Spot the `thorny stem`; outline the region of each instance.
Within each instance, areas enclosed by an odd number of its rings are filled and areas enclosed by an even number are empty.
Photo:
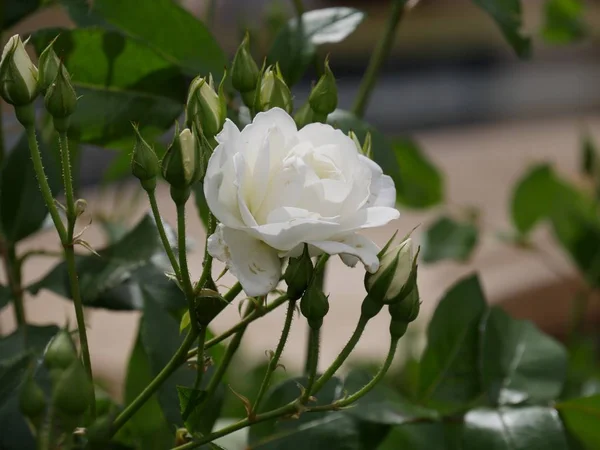
[[[166,233],[159,210],[155,193],[155,189],[150,190],[146,190],[153,215],[162,244],[170,262],[177,279],[182,282],[180,267]]]
[[[314,384],[316,380],[319,356],[320,336],[320,329],[309,328],[308,348],[306,360],[306,373],[308,378],[306,386],[300,401],[304,404],[309,398]]]
[[[5,241],[0,241],[0,249],[5,272],[12,298],[16,323],[20,328],[26,326],[26,315],[24,305],[23,290],[21,284],[21,266],[16,258],[14,245],[11,244]]]
[[[187,262],[186,241],[185,210],[185,203],[178,203],[177,208],[178,245],[179,262],[181,273],[181,281],[188,303],[190,318],[193,319],[195,313],[194,308],[195,293],[191,281]],[[190,322],[193,330],[197,333],[198,324],[196,320],[191,320]]]

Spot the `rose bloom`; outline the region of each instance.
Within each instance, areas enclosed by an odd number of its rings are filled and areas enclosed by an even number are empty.
[[[378,247],[369,239],[357,233],[361,229],[381,226],[399,217],[399,213],[394,207],[396,195],[394,183],[375,162],[360,154],[352,139],[329,125],[318,123],[310,124],[298,131],[293,119],[283,109],[276,108],[256,115],[253,121],[241,131],[228,119],[216,138],[218,145],[210,158],[204,183],[204,192],[209,208],[220,222],[214,234],[208,238],[208,251],[212,256],[226,263],[230,272],[237,277],[247,295],[252,296],[265,295],[276,287],[281,276],[282,258],[300,255],[306,242],[312,254],[339,254],[346,265],[353,266],[360,260],[371,274],[379,268]]]

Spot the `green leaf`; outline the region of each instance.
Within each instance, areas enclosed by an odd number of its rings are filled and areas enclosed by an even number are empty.
[[[596,176],[598,172],[598,155],[595,144],[592,138],[589,134],[583,136],[580,147],[581,151],[581,168],[580,170],[582,174],[592,177]]]
[[[526,58],[530,56],[531,52],[531,39],[521,33],[522,19],[521,0],[471,0],[477,5],[487,12],[494,20],[500,28],[504,36],[516,53],[521,58]]]
[[[431,263],[447,259],[462,261],[468,260],[476,246],[478,239],[478,229],[471,223],[460,223],[448,217],[441,217],[427,228],[423,235],[421,254],[424,262]]]
[[[411,402],[392,389],[382,384],[379,384],[365,396],[360,399],[356,405],[348,410],[348,414],[361,420],[371,422],[390,425],[401,425],[416,419],[424,419],[431,420],[436,419],[440,416],[436,411],[425,408]],[[344,388],[349,394],[357,391],[368,383],[372,377],[367,371],[361,370],[354,370],[348,375],[344,381]]]
[[[542,332],[530,322],[513,319],[499,308],[492,308],[480,327],[481,337],[480,367],[483,387],[488,393],[489,401],[493,404],[508,405],[512,404],[548,402],[557,398],[561,392],[565,381],[567,365],[567,353],[562,345]]]
[[[462,450],[462,446],[460,441],[462,436],[462,428],[461,424],[447,423],[425,423],[421,424],[408,424],[398,427],[393,428],[387,438],[377,450],[397,450],[401,449],[414,450]]]
[[[568,430],[580,441],[584,444],[585,448],[591,450],[600,448],[600,428],[598,424],[600,420],[600,395],[573,399],[557,404],[556,406]]]
[[[580,0],[546,0],[545,7],[545,22],[542,31],[542,35],[546,41],[555,44],[568,44],[580,40],[585,36],[587,31],[583,19],[584,14],[583,7],[583,2]]]
[[[201,408],[197,408],[205,398],[207,382],[215,371],[210,367],[203,379],[202,389],[198,390],[182,386],[176,386],[180,404],[180,410],[182,418],[187,411],[189,416],[185,422],[186,428],[193,433],[209,434],[211,431],[220,414],[224,398],[224,389],[222,384],[214,396],[209,400],[207,405]],[[193,401],[193,406],[189,406],[189,401]]]
[[[517,183],[513,193],[511,205],[511,213],[513,222],[519,232],[523,234],[529,233],[539,221],[550,216],[554,208],[555,193],[557,189],[557,180],[550,166],[546,164],[542,164],[534,167]]]
[[[427,346],[421,360],[420,383],[420,397],[426,404],[442,411],[452,411],[472,401],[481,394],[481,383],[478,376],[478,328],[480,320],[487,308],[483,293],[477,276],[471,276],[460,281],[451,288],[440,302],[429,324],[427,332]]]
[[[36,11],[42,5],[42,0],[16,0],[10,1],[10,0],[2,4],[4,14],[2,22],[2,29],[7,30],[18,22]]]
[[[335,449],[352,450],[361,449],[360,432],[355,419],[342,412],[317,413],[303,414],[296,420],[268,421],[257,424],[250,428],[247,449],[273,450],[277,449],[298,450],[310,448],[316,450],[331,450]],[[306,385],[306,377],[289,379],[271,389],[268,393],[259,412],[268,411],[282,406],[296,399],[300,394],[300,389],[298,385]],[[323,405],[331,403],[342,394],[342,384],[340,380],[334,378],[328,382],[318,394],[315,405]]]
[[[288,85],[292,86],[299,81],[313,60],[317,46],[328,43],[337,43],[342,41],[355,30],[365,17],[364,13],[353,8],[343,7],[332,7],[305,12],[302,16],[302,23],[298,28],[298,18],[291,18],[287,24],[278,34],[269,52],[267,59],[269,64],[279,63],[280,68]]]
[[[441,173],[437,168],[427,157],[416,143],[409,139],[394,142],[393,147],[398,162],[399,176],[396,180],[397,200],[402,205],[417,208],[427,208],[440,203],[443,199],[443,179]]]
[[[31,359],[29,354],[25,353],[11,359],[7,359],[0,361],[0,405],[1,407],[18,387],[24,378]]]
[[[89,4],[80,0],[61,0],[73,21],[80,27],[98,26],[115,31],[124,36],[130,37],[142,43],[173,64],[178,66],[189,76],[213,74],[216,79],[220,78],[227,63],[225,55],[205,25],[172,0],[154,0],[150,2],[143,0],[129,0],[125,9],[121,0],[96,0]]]
[[[556,450],[569,450],[563,426],[557,412],[552,408],[537,406],[530,406],[521,408],[477,409],[469,411],[465,417],[462,450],[545,450],[549,449]]]
[[[165,309],[175,311],[182,309],[187,304],[182,293],[175,283],[166,276],[163,269],[166,258],[154,220],[151,215],[146,215],[136,226],[119,241],[99,251],[100,257],[92,255],[78,257],[76,263],[83,303],[87,306],[118,310],[126,310],[143,309],[144,303],[143,290],[155,296]],[[47,289],[70,299],[68,276],[65,263],[61,262],[41,280],[28,287],[29,291],[35,295],[42,289]],[[167,227],[167,234],[172,236],[172,230]]]
[[[138,122],[148,140],[171,127],[177,117],[181,114],[185,97],[185,84],[179,68],[172,62],[159,55],[138,41],[115,32],[93,28],[72,30],[60,29],[41,30],[34,35],[33,42],[38,54],[58,35],[54,49],[72,75],[73,84],[80,97],[68,133],[80,142],[112,147],[130,149],[134,140],[131,123]],[[77,1],[76,3],[88,9],[87,3]],[[124,11],[136,11],[129,8],[120,8]]]
[[[208,226],[210,211],[204,195],[204,189],[202,183],[196,183],[193,188],[195,201],[198,213],[205,230],[207,230]]]
[[[48,212],[38,184],[30,157],[30,151],[26,137],[24,133],[16,145],[8,155],[2,167],[0,183],[0,223],[3,233],[8,241],[15,243],[31,235],[42,228]],[[39,145],[49,183],[54,196],[58,196],[62,185],[54,156],[40,139]]]

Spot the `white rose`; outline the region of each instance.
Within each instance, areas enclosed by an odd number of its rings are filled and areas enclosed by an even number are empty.
[[[0,62],[0,94],[5,101],[16,106],[26,105],[36,98],[38,87],[38,70],[30,59],[26,51],[23,43],[18,35],[14,35],[9,40],[5,46],[2,53],[2,58]]]
[[[312,254],[339,254],[347,265],[354,266],[359,259],[370,273],[379,268],[378,248],[371,240],[356,233],[361,229],[381,226],[399,217],[399,213],[394,207],[396,195],[393,181],[377,164],[359,153],[352,139],[329,125],[315,123],[298,130],[292,118],[283,109],[276,108],[257,114],[252,123],[241,131],[228,119],[222,131],[216,138],[219,143],[210,159],[204,183],[204,191],[208,205],[220,223],[208,242],[208,253],[223,262],[238,279],[249,296],[264,295],[276,287],[281,275],[281,258],[300,255],[304,243],[308,244]]]

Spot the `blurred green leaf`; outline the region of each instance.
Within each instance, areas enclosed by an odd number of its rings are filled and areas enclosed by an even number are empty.
[[[424,262],[431,263],[447,259],[462,261],[466,261],[471,255],[478,241],[478,229],[471,223],[460,223],[448,217],[441,217],[435,222],[427,227],[423,235],[421,255]]]
[[[204,399],[205,389],[211,376],[215,371],[211,369],[205,375],[203,379],[202,389],[196,390],[192,388],[181,386],[177,386],[177,390],[180,403],[180,410],[182,417],[187,410],[190,400],[194,402],[194,406],[190,407],[190,412],[188,418],[185,422],[186,428],[193,433],[209,434],[220,415],[224,399],[224,387],[222,384],[206,406],[202,408],[197,408]]]
[[[302,16],[302,22],[300,28],[297,17],[290,19],[287,24],[278,34],[269,52],[267,59],[269,64],[279,63],[280,68],[288,85],[292,86],[299,81],[313,60],[317,46],[328,43],[337,43],[343,40],[355,30],[365,17],[364,13],[354,8],[342,7],[332,7],[305,12]]]
[[[582,0],[546,0],[545,7],[545,22],[542,31],[542,35],[546,41],[555,44],[567,44],[572,43],[581,39],[586,36],[586,28],[583,21],[584,11],[584,6]]]
[[[532,168],[521,179],[515,186],[512,198],[511,207],[512,220],[518,231],[523,234],[529,233],[539,221],[548,217],[552,212],[555,206],[554,201],[557,188],[557,180],[550,166],[546,164],[542,164]]]
[[[33,42],[38,54],[59,34],[53,48],[71,73],[74,86],[80,97],[76,111],[72,117],[69,134],[81,143],[90,143],[115,148],[131,149],[134,138],[131,126],[132,121],[138,123],[148,139],[162,133],[173,125],[176,118],[182,113],[185,96],[185,82],[178,67],[138,41],[113,31],[92,28],[88,29],[48,29],[34,33]],[[87,4],[77,1],[81,5],[87,9]],[[136,11],[126,7],[122,11]]]
[[[371,422],[390,425],[401,425],[416,419],[420,419],[433,420],[439,418],[439,414],[435,411],[413,403],[385,385],[379,384],[365,396],[360,399],[356,406],[348,410],[348,414],[361,420]],[[350,394],[357,391],[367,384],[373,376],[364,370],[353,370],[344,381],[344,389]]]
[[[598,173],[598,153],[594,142],[592,138],[589,134],[585,134],[582,138],[580,146],[581,152],[581,173],[591,177],[595,177]]]
[[[597,426],[600,421],[600,395],[573,399],[559,403],[556,406],[568,430],[573,434],[575,438],[582,442],[587,450],[592,450],[600,448],[600,427]]]
[[[478,364],[479,338],[478,329],[480,320],[487,308],[484,295],[477,276],[471,276],[458,282],[447,292],[438,305],[428,326],[427,335],[427,346],[421,360],[420,375],[420,397],[425,404],[444,412],[452,411],[462,407],[479,396],[482,391],[481,382],[478,375]]]
[[[6,30],[14,25],[18,22],[34,12],[40,7],[43,2],[42,0],[9,0],[4,2],[2,6],[4,10],[2,20],[2,29]]]
[[[462,432],[462,425],[454,423],[423,423],[421,424],[407,424],[393,428],[387,438],[380,447],[376,448],[380,450],[462,450],[462,446],[460,441]]]
[[[80,27],[100,26],[108,30],[115,31],[124,36],[130,37],[143,44],[173,64],[178,66],[189,76],[213,74],[216,79],[220,78],[227,63],[225,55],[214,38],[204,24],[198,20],[174,1],[170,0],[128,0],[126,8],[120,0],[95,0],[91,3],[78,0],[61,0],[73,21]]]
[[[0,224],[4,235],[9,242],[15,243],[31,235],[41,229],[48,214],[45,202],[41,194],[40,190],[31,161],[27,138],[24,133],[20,139],[4,161],[0,176]],[[60,193],[62,184],[55,159],[42,140],[38,141],[47,176],[52,191],[55,197]]]
[[[481,338],[480,367],[483,387],[487,392],[490,403],[503,405],[548,402],[556,399],[561,392],[565,381],[567,365],[567,354],[565,348],[552,338],[544,334],[530,322],[513,319],[499,308],[492,308],[480,326]]]
[[[443,180],[442,175],[435,165],[431,162],[416,143],[409,139],[406,139],[394,142],[393,147],[398,163],[399,176],[396,180],[397,199],[400,204],[414,208],[427,208],[440,203],[443,199]]]
[[[521,408],[477,409],[469,411],[464,418],[465,422],[463,436],[463,450],[549,450],[569,450],[564,429],[557,412],[553,408],[538,406],[530,406]]]
[[[521,33],[522,23],[523,23],[522,16],[521,0],[471,0],[477,5],[487,12],[494,20],[501,30],[506,39],[520,58],[526,58],[530,56],[531,52],[531,39]]]
[[[0,363],[0,408],[10,397],[15,389],[16,390],[25,376],[31,358],[29,354],[24,353],[9,359],[3,359]]]
[[[166,258],[153,217],[147,214],[142,220],[119,241],[99,251],[99,255],[78,256],[76,261],[82,297],[84,305],[115,310],[132,310],[144,308],[144,291],[155,296],[166,310],[176,311],[185,307],[186,303],[182,293],[175,283],[165,276]],[[27,288],[34,296],[42,289],[47,289],[70,299],[68,276],[65,263],[61,262],[42,279]],[[172,236],[173,232],[167,225],[167,235]]]
[[[205,230],[208,230],[208,225],[210,212],[204,193],[203,183],[196,183],[193,188],[196,207],[200,218]]]

